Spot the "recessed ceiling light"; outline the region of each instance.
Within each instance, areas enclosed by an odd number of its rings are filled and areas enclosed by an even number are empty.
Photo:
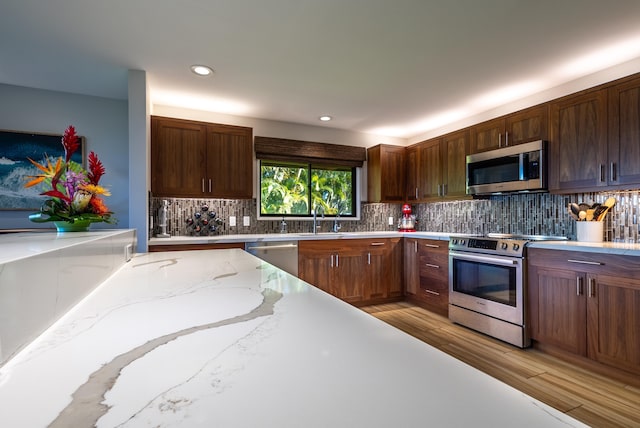
[[[203,65],[193,65],[190,67],[192,72],[198,75],[203,76],[207,76],[213,73],[213,71],[210,67]]]
[[[332,120],[332,117],[327,115],[323,115],[325,116],[321,116],[320,115],[319,120],[324,121],[328,121]]]

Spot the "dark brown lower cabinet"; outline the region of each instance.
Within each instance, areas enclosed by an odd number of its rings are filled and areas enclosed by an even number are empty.
[[[372,239],[340,239],[300,241],[298,251],[298,274],[299,278],[347,302],[357,305],[361,305],[401,299],[403,295],[402,280],[402,254],[401,237],[396,238]]]
[[[436,240],[412,238],[405,238],[405,256],[404,263],[405,287],[407,299],[425,308],[448,317],[448,299],[449,295],[448,278],[448,240]]]
[[[540,344],[593,360],[608,366],[640,374],[640,286],[640,257],[595,253],[550,250],[532,248],[529,252],[528,294],[530,307],[529,313],[532,339]]]

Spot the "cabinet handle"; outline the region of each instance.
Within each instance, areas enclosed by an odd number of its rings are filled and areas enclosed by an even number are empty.
[[[441,186],[439,183],[437,186],[437,196],[440,197],[441,195]]]
[[[593,278],[588,278],[588,296],[591,297],[595,297],[595,282]]]
[[[604,265],[604,263],[598,262],[588,261],[584,260],[568,259],[567,261],[570,263],[584,264],[593,265]]]
[[[213,180],[209,179],[209,193],[211,193],[212,189],[212,181]]]
[[[368,263],[370,266],[371,262],[371,254],[369,251],[368,256]]]
[[[333,268],[334,266],[334,257],[333,253],[330,257],[330,267]]]
[[[447,184],[442,184],[442,194],[443,198],[447,194],[448,190]]]
[[[424,264],[428,267],[439,269],[440,269],[440,266],[438,265],[427,263]]]
[[[416,241],[418,240],[414,241],[414,252],[416,252],[417,254],[418,250],[418,241]]]
[[[374,242],[369,245],[373,246],[383,246],[386,244],[383,242]]]
[[[415,191],[415,198],[416,200],[419,199],[418,194],[418,189],[416,186]]]
[[[202,193],[205,193],[205,180],[206,179],[202,178]]]
[[[340,267],[339,266],[339,256],[340,255],[336,254],[336,268]]]
[[[577,277],[576,280],[576,294],[577,296],[581,296],[583,293],[583,288],[582,277]]]
[[[509,144],[509,139],[508,141],[509,134],[507,130],[505,133],[505,146],[506,148]]]
[[[604,164],[600,164],[600,182],[605,182],[606,178],[605,171],[605,166]]]
[[[439,245],[431,244],[424,244],[425,247],[432,248],[440,248],[440,246]]]
[[[438,292],[426,289],[422,290],[426,293],[438,296],[441,294]]]
[[[502,134],[500,132],[499,137],[499,148],[503,147],[502,146],[502,137],[501,139]]]
[[[617,179],[616,163],[615,162],[611,162],[610,165],[610,173],[611,181],[615,182]]]

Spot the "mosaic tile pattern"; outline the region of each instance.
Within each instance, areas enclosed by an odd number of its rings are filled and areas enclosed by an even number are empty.
[[[490,233],[513,233],[517,234],[567,236],[571,239],[576,239],[576,223],[568,214],[568,204],[572,202],[603,203],[610,195],[618,201],[605,220],[605,241],[640,243],[638,219],[640,198],[640,189],[635,191],[591,193],[564,195],[554,195],[547,193],[517,194],[500,196],[492,196],[488,198],[412,205],[418,222],[417,230],[425,231],[483,234]],[[170,200],[167,232],[173,236],[188,236],[193,233],[187,228],[187,219],[191,217],[205,205],[224,221],[215,232],[205,231],[199,234],[237,234],[280,233],[282,219],[257,221],[256,200],[198,199],[174,198]],[[340,219],[341,231],[371,231],[396,230],[398,220],[401,215],[401,204],[363,203],[361,207],[361,219],[357,221]],[[288,233],[311,232],[312,221],[286,220]],[[157,214],[162,198],[151,198],[150,208],[153,215],[153,224],[157,225]],[[321,231],[330,231],[333,219],[321,220]],[[229,216],[236,216],[237,224],[234,228],[229,226]],[[243,216],[249,216],[250,226],[243,226]],[[389,216],[394,218],[394,225],[388,225]],[[157,232],[157,226],[152,233]]]

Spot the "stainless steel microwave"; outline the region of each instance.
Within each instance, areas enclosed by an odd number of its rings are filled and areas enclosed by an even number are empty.
[[[546,191],[546,142],[540,140],[470,155],[466,156],[466,193],[472,195],[495,194],[513,192],[536,191]]]

